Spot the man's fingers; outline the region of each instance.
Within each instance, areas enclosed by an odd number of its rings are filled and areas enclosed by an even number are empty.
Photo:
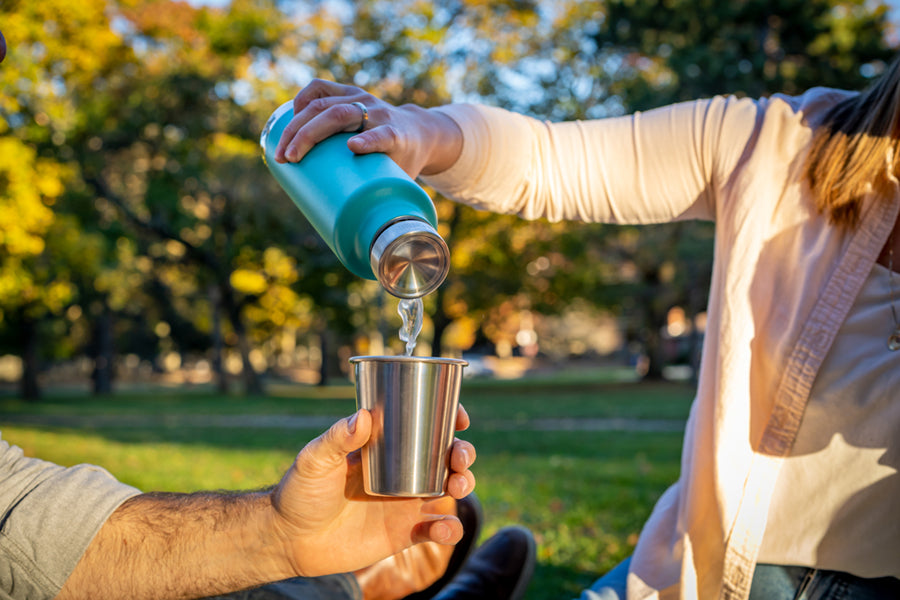
[[[333,453],[340,456],[342,461],[346,459],[347,455],[363,446],[370,437],[372,419],[369,410],[361,409],[354,414],[334,424],[325,435],[326,441],[331,447]]]
[[[311,442],[301,451],[297,458],[298,469],[311,473],[315,473],[319,470],[329,470],[340,467],[346,464],[347,455],[362,447],[369,438],[371,431],[371,414],[363,408],[350,417],[342,419],[330,427],[327,431]]]
[[[450,463],[451,470],[457,472],[462,472],[470,468],[474,463],[477,457],[475,447],[469,442],[465,440],[455,439],[451,448]]]
[[[451,472],[447,485],[447,491],[453,498],[460,498],[464,497],[473,491],[475,486],[475,475],[469,470],[476,458],[476,452],[474,447],[471,443],[464,440],[455,439],[451,452],[450,461]]]
[[[454,498],[460,499],[471,493],[474,489],[476,484],[474,475],[470,470],[458,473],[452,473],[448,479],[447,488],[447,493]]]
[[[461,403],[458,408],[456,423],[456,431],[462,431],[468,428],[470,424],[470,420],[469,416],[467,412]]]
[[[442,518],[418,523],[413,529],[412,538],[412,542],[417,543],[431,541],[447,545],[457,544],[462,538],[463,534],[463,527],[461,522],[456,516],[447,516]]]

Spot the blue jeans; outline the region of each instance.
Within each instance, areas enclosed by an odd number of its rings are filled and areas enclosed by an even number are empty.
[[[355,577],[351,574],[339,574],[321,577],[309,578],[294,578],[239,592],[219,596],[211,597],[205,600],[363,600],[363,596]]]
[[[847,573],[799,567],[760,564],[755,567],[749,599],[751,600],[900,600],[900,579],[889,577],[870,579],[861,578]],[[582,593],[580,600],[625,600],[628,569],[631,559],[628,558]]]
[[[900,598],[900,579],[889,577],[870,579],[861,578],[847,573],[802,567],[759,564],[755,569],[751,587],[750,600],[884,600]]]
[[[625,600],[626,596],[626,585],[631,556],[620,563],[605,575],[599,579],[588,589],[583,591],[579,600]]]

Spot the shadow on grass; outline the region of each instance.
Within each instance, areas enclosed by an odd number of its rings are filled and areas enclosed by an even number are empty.
[[[0,398],[0,425],[11,423],[92,431],[113,435],[118,439],[148,436],[141,429],[156,429],[163,440],[181,441],[184,437],[179,431],[203,432],[219,428],[231,430],[227,437],[256,444],[249,437],[234,430],[252,431],[253,437],[283,439],[285,430],[323,430],[338,418],[351,414],[355,409],[354,388],[350,385],[328,386],[271,385],[272,395],[261,397],[221,395],[207,390],[165,389],[117,394],[105,397],[83,395],[51,394],[37,402],[27,402],[14,398]],[[501,438],[516,430],[535,429],[535,423],[542,421],[548,430],[561,429],[560,420],[568,419],[580,426],[591,420],[614,419],[643,419],[672,424],[668,431],[677,430],[688,414],[694,389],[682,384],[608,383],[486,382],[464,381],[461,400],[472,420],[473,430],[488,431]],[[202,434],[201,439],[220,437],[210,432]]]
[[[33,442],[35,453],[46,447],[56,452],[56,461],[78,460],[72,444],[75,436],[98,438],[117,445],[114,452],[131,452],[127,447],[151,449],[157,445],[178,445],[186,455],[195,450],[274,451],[291,456],[338,419],[355,412],[355,401],[352,385],[317,388],[295,386],[281,390],[283,397],[243,397],[215,395],[207,391],[163,390],[98,398],[87,396],[49,396],[36,404],[15,399],[0,399],[0,434],[11,443],[40,431],[45,439]],[[524,389],[518,381],[506,387],[496,381],[487,386],[466,381],[463,390],[463,400],[473,425],[458,437],[471,441],[482,459],[479,466],[506,465],[503,469],[483,469],[494,478],[521,472],[528,477],[566,471],[572,480],[580,479],[579,471],[590,469],[610,473],[655,472],[653,465],[676,465],[683,432],[536,430],[533,424],[564,416],[581,420],[624,415],[629,419],[668,417],[676,424],[687,415],[693,390],[679,384],[607,384],[585,388],[584,384],[536,384]],[[670,467],[665,468],[663,478],[670,478]],[[52,435],[63,437],[66,441],[53,441]]]

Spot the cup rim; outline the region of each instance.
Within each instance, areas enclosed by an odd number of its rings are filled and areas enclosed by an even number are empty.
[[[358,356],[349,358],[349,362],[353,364],[364,362],[405,363],[429,363],[446,364],[466,366],[469,364],[466,360],[446,357],[427,357],[399,355],[385,355],[383,356]]]

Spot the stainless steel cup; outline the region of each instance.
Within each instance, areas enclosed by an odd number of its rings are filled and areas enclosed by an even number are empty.
[[[400,356],[362,356],[349,359],[355,370],[357,407],[368,409],[373,417],[373,431],[370,440],[362,449],[364,489],[369,495],[418,497],[438,496],[443,494],[449,471],[450,450],[453,442],[463,369],[468,363],[461,359]]]

